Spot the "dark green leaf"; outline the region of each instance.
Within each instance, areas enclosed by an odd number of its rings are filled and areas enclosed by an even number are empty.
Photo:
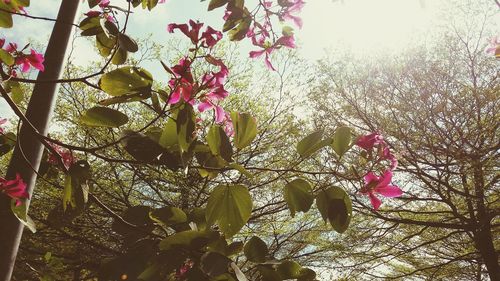
[[[284,197],[293,218],[296,211],[307,212],[310,208],[312,204],[314,199],[311,186],[308,182],[302,179],[296,179],[286,185],[284,189]]]
[[[261,263],[265,262],[268,255],[269,255],[269,251],[267,246],[266,243],[256,236],[254,236],[245,244],[244,249],[244,253],[247,259],[252,262],[257,263]]]
[[[217,125],[213,125],[210,129],[207,135],[207,142],[213,155],[219,155],[225,160],[231,163],[233,153],[230,141],[222,127]]]
[[[342,234],[348,227],[351,219],[352,213],[352,204],[351,200],[346,192],[342,188],[338,187],[332,187],[328,189],[323,191],[322,191],[317,195],[316,200],[317,207],[320,212],[322,216],[324,221],[329,221],[334,230]]]
[[[118,36],[118,40],[120,47],[130,52],[137,52],[138,50],[138,45],[135,40],[131,38],[127,35],[122,33],[119,33]]]

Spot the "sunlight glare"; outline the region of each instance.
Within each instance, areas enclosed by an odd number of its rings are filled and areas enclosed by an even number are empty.
[[[307,1],[303,11],[304,27],[299,33],[306,54],[316,56],[324,54],[323,50],[334,48],[348,49],[354,53],[364,53],[384,51],[394,52],[404,48],[410,44],[417,34],[421,34],[430,28],[433,17],[431,8],[426,0],[345,0],[341,1],[321,0]]]

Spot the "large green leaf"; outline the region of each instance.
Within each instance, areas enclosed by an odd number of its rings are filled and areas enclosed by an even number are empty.
[[[244,253],[247,259],[252,262],[257,263],[262,263],[266,261],[268,254],[269,256],[269,251],[267,246],[266,243],[256,236],[254,236],[245,244],[244,249]]]
[[[310,134],[304,138],[299,142],[297,146],[297,150],[299,154],[302,158],[305,158],[311,155],[316,152],[320,149],[330,144],[332,139],[328,139],[322,140],[323,135],[323,131],[321,129]]]
[[[255,119],[249,114],[245,113],[231,112],[231,117],[234,129],[234,140],[235,146],[239,149],[241,149],[251,144],[251,143],[257,134],[257,125]]]
[[[151,74],[146,70],[141,68],[136,67],[126,66],[114,70],[107,73],[102,76],[99,82],[100,88],[108,94],[114,96],[118,96],[126,94],[134,93],[149,92],[151,88],[153,82],[153,78]]]
[[[343,233],[348,227],[351,219],[352,213],[352,203],[350,198],[346,192],[342,188],[338,187],[333,187],[322,191],[317,195],[316,200],[317,207],[321,214],[324,221],[328,221],[336,232]]]
[[[284,191],[284,197],[293,218],[296,211],[307,212],[310,208],[313,202],[314,198],[312,193],[312,189],[310,183],[305,180],[301,179],[296,179],[285,185]]]
[[[183,108],[178,113],[176,122],[177,126],[177,135],[179,146],[182,151],[187,151],[195,138],[194,133],[196,124],[195,117],[196,119],[192,106],[188,104],[184,104]]]
[[[206,209],[206,217],[208,225],[213,225],[216,221],[220,228],[226,235],[226,237],[230,237],[239,232],[239,230],[243,227],[250,217],[252,209],[252,200],[249,191],[245,186],[239,185],[230,186],[224,185],[218,185],[212,192],[209,198]]]
[[[343,126],[336,129],[335,134],[334,132],[333,140],[331,145],[339,157],[343,156],[345,152],[347,152],[350,147],[351,141],[351,129],[348,127]]]
[[[118,127],[123,125],[127,123],[130,119],[126,115],[117,110],[105,107],[93,107],[85,112],[80,118],[80,122],[85,125],[89,126],[98,127]]]
[[[219,155],[225,160],[229,162],[232,161],[232,157],[233,151],[229,139],[221,126],[214,125],[210,128],[206,138],[208,145],[213,155]]]

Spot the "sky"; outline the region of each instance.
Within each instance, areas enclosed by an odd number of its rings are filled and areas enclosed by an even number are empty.
[[[327,52],[347,50],[355,54],[369,54],[374,52],[397,53],[410,46],[432,31],[439,21],[443,10],[440,6],[449,1],[443,0],[308,0],[300,15],[305,23],[301,30],[296,29],[296,36],[299,47],[299,54],[310,62],[323,58]],[[208,1],[192,0],[167,0],[165,4],[159,5],[151,11],[135,8],[128,29],[129,34],[136,38],[152,33],[155,41],[159,43],[167,43],[170,38],[177,36],[165,32],[168,23],[183,23],[191,19],[199,20],[220,30],[222,24],[223,8],[207,12]],[[52,22],[28,19],[17,16],[14,19],[14,28],[1,30],[0,37],[4,37],[9,41],[14,41],[23,46],[28,42],[37,42],[43,46],[48,40],[52,27]],[[60,0],[32,0],[31,5],[27,10],[30,15],[56,18]],[[75,64],[87,65],[95,55],[92,42],[85,38],[79,37],[75,42],[76,47],[72,59]],[[9,110],[0,101],[0,116],[10,116]],[[160,63],[144,66],[154,73],[160,70]],[[240,44],[245,53],[253,47],[246,41]],[[89,10],[87,3],[82,3],[79,14],[83,17],[83,13]],[[120,6],[125,4],[126,0],[112,0],[111,4]],[[252,8],[251,0],[247,0],[247,5]],[[496,8],[492,0],[492,9]]]

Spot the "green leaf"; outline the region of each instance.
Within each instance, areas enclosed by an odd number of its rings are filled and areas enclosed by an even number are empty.
[[[228,258],[220,253],[214,252],[206,252],[201,258],[200,263],[200,267],[202,271],[206,274],[211,277],[216,277],[225,273],[228,273],[229,266],[232,261]],[[221,279],[224,280],[226,279]]]
[[[238,171],[242,174],[249,178],[253,178],[253,175],[246,170],[243,166],[237,163],[230,163],[229,166],[229,168],[234,169]]]
[[[280,276],[284,279],[295,279],[300,277],[300,273],[302,268],[297,262],[288,260],[284,261],[280,264],[279,264],[277,269]]]
[[[352,215],[352,203],[350,198],[346,192],[342,188],[338,187],[332,187],[328,189],[323,191],[322,191],[317,195],[316,200],[317,207],[321,214],[324,221],[329,221],[334,230],[342,234],[348,228]]]
[[[299,278],[298,276],[297,281],[312,281],[316,280],[316,272],[308,268],[302,268],[299,273]]]
[[[33,220],[28,216],[27,211],[27,206],[25,201],[21,205],[17,206],[16,205],[16,200],[12,198],[11,203],[11,209],[13,213],[19,221],[29,229],[32,233],[36,233],[36,226]]]
[[[147,71],[141,68],[136,67],[126,66],[127,67],[122,67],[109,72],[103,75],[99,81],[99,85],[103,91],[110,95],[114,96],[118,96],[126,94],[144,92],[149,92],[151,88],[153,82],[153,78],[151,74]]]
[[[227,4],[229,0],[211,0],[209,3],[208,7],[208,11],[210,11],[217,8],[221,7]]]
[[[159,248],[164,251],[172,249],[179,247],[184,249],[189,248],[187,249],[197,250],[201,248],[206,246],[210,241],[217,239],[218,235],[216,232],[210,231],[201,231],[189,230],[176,233],[163,239],[159,244]]]
[[[195,138],[194,134],[196,124],[194,112],[192,106],[188,104],[184,104],[183,108],[178,113],[176,122],[177,128],[177,134],[178,142],[182,152],[187,151]]]
[[[169,118],[165,124],[165,126],[162,131],[159,141],[159,144],[163,147],[167,149],[171,148],[178,144],[177,129],[177,125],[174,119],[170,118]]]
[[[111,61],[114,65],[120,65],[125,63],[127,59],[128,55],[128,52],[120,47],[119,47],[115,53],[114,54]]]
[[[232,161],[232,157],[233,151],[229,139],[221,126],[213,125],[209,130],[208,134],[206,139],[211,151],[213,155],[219,155],[225,160],[229,162]]]
[[[14,57],[9,53],[3,49],[0,49],[0,61],[1,61],[6,64],[6,65],[11,66],[15,63]]]
[[[79,160],[71,165],[65,179],[65,183],[63,193],[63,210],[66,211],[68,205],[79,212],[83,211],[85,205],[88,201],[88,188],[87,181],[90,177],[90,166],[87,161],[83,160]]]
[[[125,124],[129,121],[129,118],[124,114],[119,111],[110,108],[104,107],[93,107],[85,112],[80,118],[80,122],[85,125],[89,126],[98,127],[117,127],[121,126]]]
[[[168,226],[169,225],[183,223],[187,221],[187,215],[181,209],[174,207],[167,206],[162,208],[156,209],[154,211],[150,212],[150,218],[154,221],[164,224]]]
[[[7,12],[5,12],[5,10],[8,11],[12,10],[11,6],[3,1],[0,1],[0,28],[11,28],[13,25],[12,14]]]
[[[248,31],[251,25],[252,21],[252,19],[249,13],[245,7],[245,11],[243,19],[241,20],[237,26],[228,32],[229,39],[232,41],[239,41],[245,38]]]
[[[341,127],[337,128],[334,134],[333,139],[331,146],[332,146],[334,150],[340,158],[344,155],[345,151],[346,153],[350,147],[351,139],[351,129],[348,127],[342,126],[344,127]]]
[[[269,255],[269,251],[267,246],[266,243],[256,236],[254,236],[245,244],[244,249],[244,253],[247,259],[252,262],[257,263],[261,263],[265,262],[268,255]]]
[[[10,132],[0,136],[0,156],[2,156],[6,154],[12,150],[15,146],[16,145],[17,137],[14,133]]]
[[[259,271],[260,277],[262,281],[282,281],[283,279],[278,272],[273,269],[272,266],[268,265],[259,265],[261,264],[257,265],[257,270]]]
[[[314,198],[312,193],[312,189],[310,183],[302,179],[296,179],[285,185],[284,191],[284,197],[293,218],[296,211],[303,212],[307,212],[310,208],[313,202]]]
[[[252,200],[249,191],[245,186],[239,185],[230,186],[224,185],[218,185],[212,192],[209,198],[206,209],[206,217],[208,225],[212,225],[216,222],[228,238],[239,232],[239,231],[246,223],[250,217],[252,209]]]
[[[321,129],[310,134],[304,138],[299,142],[297,146],[297,150],[299,154],[302,158],[306,158],[325,146],[329,145],[331,143],[331,139],[328,139],[322,140],[323,132]]]
[[[119,33],[118,36],[118,40],[120,47],[130,52],[137,52],[138,50],[138,45],[136,41],[128,36],[128,35],[121,33]]]
[[[251,143],[257,134],[257,125],[255,119],[249,114],[245,113],[231,112],[231,117],[234,129],[235,134],[234,135],[234,140],[235,146],[239,149],[241,149],[251,144]]]

